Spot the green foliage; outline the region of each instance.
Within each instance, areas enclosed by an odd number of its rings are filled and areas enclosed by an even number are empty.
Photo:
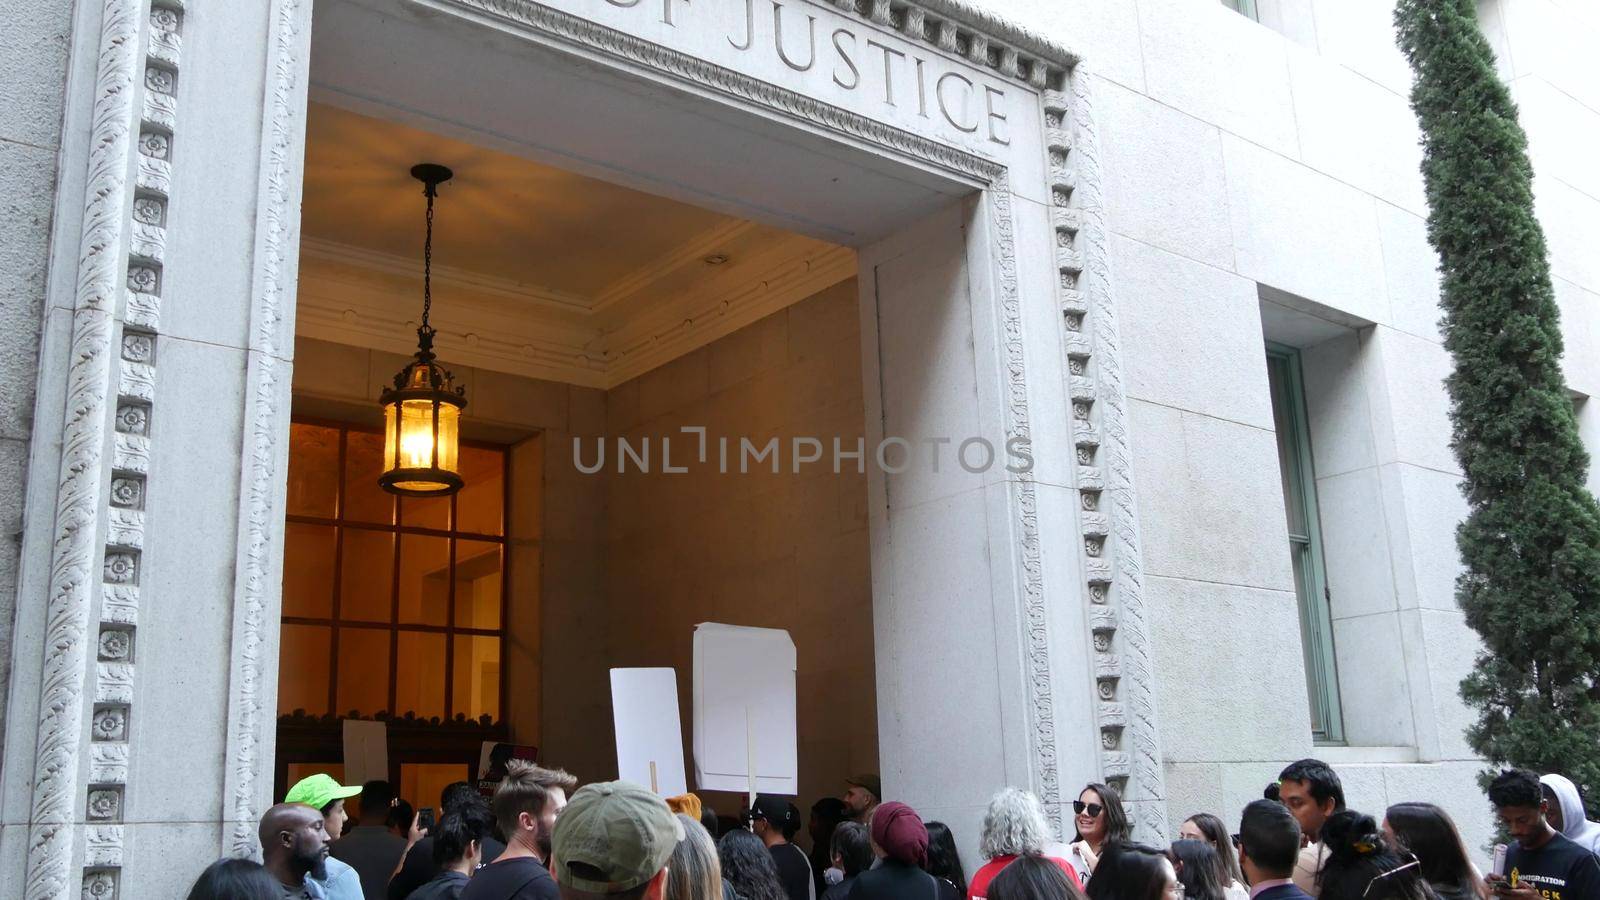
[[[1568,775],[1582,788],[1592,810],[1600,809],[1600,539],[1600,509],[1584,484],[1589,459],[1581,443],[1560,367],[1562,343],[1542,231],[1534,213],[1531,164],[1510,92],[1497,76],[1493,55],[1478,26],[1474,0],[1399,0],[1395,14],[1399,43],[1416,74],[1411,99],[1423,136],[1429,238],[1441,261],[1444,340],[1454,362],[1449,380],[1454,451],[1463,471],[1469,513],[1456,534],[1465,569],[1457,583],[1457,601],[1486,648],[1461,686],[1461,695],[1479,714],[1467,734],[1472,747],[1491,762]]]

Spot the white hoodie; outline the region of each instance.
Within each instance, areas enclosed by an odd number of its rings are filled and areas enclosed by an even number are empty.
[[[1541,777],[1540,781],[1554,792],[1559,801],[1563,822],[1562,834],[1594,853],[1600,854],[1600,823],[1587,820],[1577,787],[1566,777],[1556,774],[1549,774]]]

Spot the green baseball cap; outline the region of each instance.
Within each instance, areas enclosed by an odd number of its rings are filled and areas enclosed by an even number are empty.
[[[559,884],[581,891],[604,894],[619,893],[646,883],[665,867],[677,843],[684,838],[683,827],[661,797],[641,786],[625,781],[588,784],[575,792],[556,820],[552,836],[553,871]]]
[[[359,794],[363,788],[359,786],[342,786],[326,773],[318,773],[303,779],[290,788],[284,799],[284,803],[302,803],[321,810],[335,800],[348,798]]]

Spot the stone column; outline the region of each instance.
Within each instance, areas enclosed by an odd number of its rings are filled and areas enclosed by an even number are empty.
[[[27,824],[5,832],[1,879],[31,898],[171,896],[218,855],[254,851],[253,829],[270,791],[289,377],[310,0],[215,5],[187,0],[82,0],[74,34],[55,239],[36,406],[14,669],[4,761],[6,821]]]

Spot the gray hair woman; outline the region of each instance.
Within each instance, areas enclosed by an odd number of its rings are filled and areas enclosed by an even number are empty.
[[[723,900],[724,892],[716,846],[709,834],[696,818],[677,812],[676,817],[681,823],[685,836],[675,847],[668,863],[668,877],[665,890],[665,900]]]
[[[1038,798],[1030,792],[1013,787],[1006,787],[991,798],[984,818],[980,842],[980,854],[989,861],[973,875],[968,891],[969,897],[986,897],[989,882],[1018,857],[1043,856],[1047,847],[1056,839]],[[1047,857],[1058,865],[1075,888],[1081,887],[1076,873],[1067,861],[1053,857]]]

